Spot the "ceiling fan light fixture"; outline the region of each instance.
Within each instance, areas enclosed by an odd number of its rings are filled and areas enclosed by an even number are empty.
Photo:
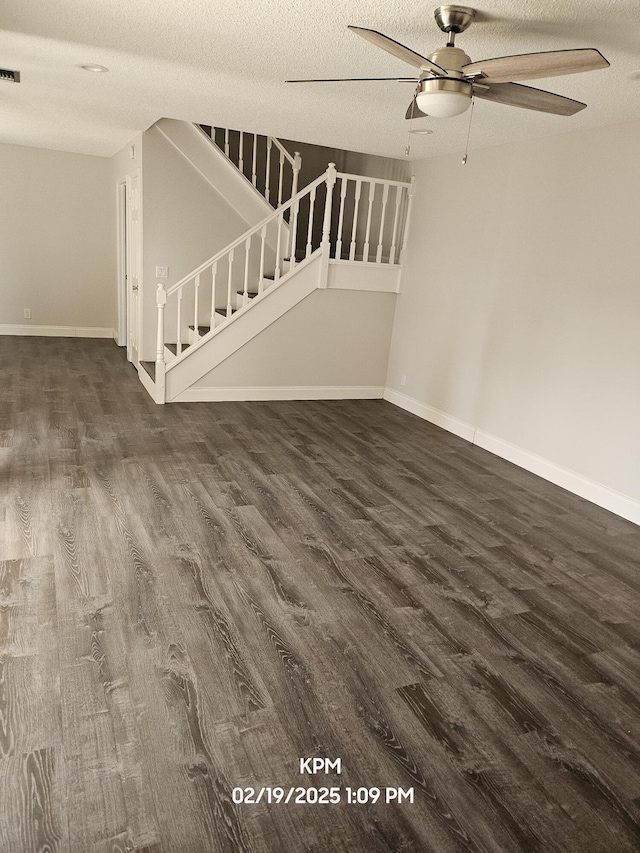
[[[444,78],[428,78],[421,81],[419,90],[416,96],[416,102],[419,109],[428,116],[436,118],[447,118],[462,114],[470,107],[472,98],[472,85],[468,82],[460,79]]]

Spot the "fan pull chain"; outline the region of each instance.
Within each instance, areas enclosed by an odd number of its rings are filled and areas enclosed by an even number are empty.
[[[468,157],[468,149],[471,129],[473,114],[475,103],[475,97],[472,97],[468,129],[464,155],[462,159],[462,165],[466,165]]]

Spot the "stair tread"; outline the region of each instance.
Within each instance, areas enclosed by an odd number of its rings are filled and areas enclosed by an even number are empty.
[[[141,359],[140,364],[150,377],[155,381],[155,371],[156,365],[154,361],[142,361]]]
[[[255,296],[259,295],[258,291],[248,291],[246,295],[250,298],[254,298]],[[244,290],[238,290],[236,291],[237,295],[244,295]]]
[[[165,343],[165,347],[171,352],[175,355],[177,355],[177,343]],[[182,352],[189,348],[190,344],[188,343],[182,343]]]

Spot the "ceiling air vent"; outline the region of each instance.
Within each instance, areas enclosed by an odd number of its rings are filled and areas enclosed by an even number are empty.
[[[20,81],[20,72],[4,69],[0,69],[0,81],[14,82],[19,83]]]

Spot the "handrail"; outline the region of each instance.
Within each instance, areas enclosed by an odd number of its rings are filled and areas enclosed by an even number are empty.
[[[379,178],[375,178],[367,176],[345,173],[338,172],[336,176],[338,178],[353,180],[357,180],[369,183],[385,184],[391,186],[396,186],[409,188],[412,184],[409,182],[404,182]]]
[[[288,161],[291,165],[293,167],[295,163],[295,159],[282,144],[276,137],[268,137],[283,154]]]
[[[315,187],[326,181],[327,172],[324,173],[285,203],[279,207],[275,209],[256,225],[251,228],[188,274],[166,291],[167,296],[172,294],[185,284],[207,269],[231,251],[236,248],[275,219],[279,218],[283,213],[306,195]]]

